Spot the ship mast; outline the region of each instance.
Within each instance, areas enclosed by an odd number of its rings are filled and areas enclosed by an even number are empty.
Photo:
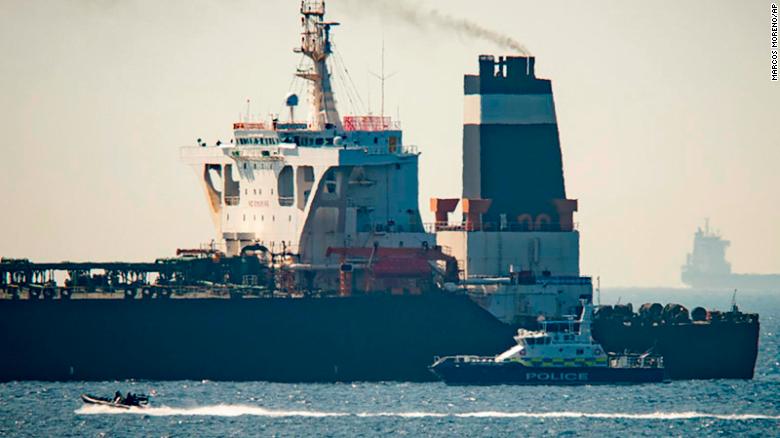
[[[325,9],[325,3],[321,0],[303,0],[301,3],[302,29],[301,47],[294,50],[298,53],[302,53],[312,60],[313,66],[309,69],[296,71],[296,75],[310,81],[310,96],[309,100],[310,108],[310,130],[322,130],[329,128],[342,129],[341,120],[337,110],[333,93],[330,75],[326,62],[327,58],[332,52],[330,40],[330,28],[340,23],[324,21]]]

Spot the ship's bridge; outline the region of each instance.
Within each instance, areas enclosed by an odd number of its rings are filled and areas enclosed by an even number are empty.
[[[290,147],[324,147],[333,146],[349,149],[360,148],[371,154],[380,154],[387,153],[392,154],[417,153],[413,148],[404,148],[402,144],[402,133],[399,121],[394,121],[388,116],[344,116],[342,130],[338,132],[334,126],[326,126],[324,130],[312,130],[308,124],[294,121],[282,123],[275,120],[270,124],[263,122],[237,122],[233,124],[234,136],[234,142],[236,146],[277,146],[282,145]]]
[[[329,32],[337,23],[324,21],[324,2],[306,2],[301,5],[302,38],[300,47],[294,49],[312,62],[298,68],[295,75],[309,82],[308,117],[305,123],[294,116],[299,96],[290,92],[284,101],[290,113],[284,122],[277,117],[264,121],[247,118],[233,124],[234,138],[228,145],[217,141],[214,147],[198,139],[198,146],[182,148],[182,159],[194,167],[205,190],[218,236],[228,255],[239,254],[244,247],[261,244],[273,253],[296,253],[299,261],[309,263],[327,263],[326,250],[331,247],[392,248],[429,246],[433,244],[433,235],[425,233],[418,208],[418,153],[415,147],[403,146],[401,126],[385,115],[352,115],[341,117],[337,109],[327,59],[333,50]]]
[[[280,141],[276,131],[263,122],[235,122],[233,126],[236,145],[278,145]]]
[[[388,116],[345,116],[340,127],[331,126],[315,129],[306,123],[270,121],[241,121],[233,124],[234,138],[232,142],[210,145],[201,141],[197,147],[184,147],[181,154],[184,161],[194,166],[204,186],[218,234],[225,243],[227,253],[236,254],[246,245],[259,243],[268,247],[296,251],[315,259],[323,257],[328,246],[343,246],[345,241],[371,246],[375,241],[383,247],[408,246],[417,247],[434,242],[431,234],[425,234],[419,214],[417,187],[418,153],[415,146],[403,146],[400,125]]]
[[[292,121],[284,123],[276,121],[273,125],[274,134],[278,137],[280,142],[303,147],[324,147],[333,146],[345,149],[360,148],[372,154],[383,153],[408,153],[413,151],[402,147],[402,133],[399,121],[394,121],[388,116],[363,115],[361,116],[344,116],[341,130],[334,126],[326,124],[323,130],[314,130],[309,124]]]

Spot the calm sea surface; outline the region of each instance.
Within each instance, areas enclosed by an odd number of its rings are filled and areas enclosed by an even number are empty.
[[[152,381],[52,383],[46,382],[14,382],[0,385],[0,436],[326,436],[361,435],[455,436],[466,435],[493,436],[523,435],[538,436],[680,436],[701,435],[780,436],[780,294],[740,294],[737,299],[743,311],[758,311],[761,316],[760,350],[754,380],[681,381],[664,384],[629,386],[559,387],[450,387],[437,383],[279,384],[256,382],[245,383],[198,381],[156,382]],[[669,301],[727,309],[731,294],[694,293],[674,290],[615,289],[601,292],[603,303],[626,302]],[[155,393],[152,409],[126,411],[100,407],[84,407],[78,397],[83,392],[110,395],[116,390]]]

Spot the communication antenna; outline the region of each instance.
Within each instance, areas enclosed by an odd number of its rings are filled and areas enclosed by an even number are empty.
[[[249,122],[250,120],[250,99],[248,98],[247,97],[246,104],[245,122]]]
[[[382,38],[381,53],[381,62],[380,64],[381,74],[377,74],[369,71],[370,74],[380,80],[381,95],[380,96],[380,115],[384,118],[384,109],[385,81],[391,78],[397,74],[397,71],[392,73],[389,75],[385,75],[385,48],[384,37]]]

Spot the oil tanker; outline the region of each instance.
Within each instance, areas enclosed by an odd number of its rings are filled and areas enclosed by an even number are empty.
[[[771,293],[776,293],[780,291],[780,274],[734,273],[725,256],[726,250],[731,243],[727,240],[723,239],[720,234],[709,228],[709,220],[705,220],[705,229],[698,228],[694,235],[693,248],[692,252],[688,254],[686,264],[682,266],[681,279],[687,285],[695,289],[704,290],[724,290],[755,291]]]
[[[579,232],[573,218],[579,202],[566,197],[561,152],[551,81],[536,77],[534,56],[480,56],[478,73],[464,77],[463,197],[430,199],[435,224],[422,223],[418,195],[418,148],[404,143],[400,124],[386,115],[339,115],[328,60],[334,50],[329,34],[337,23],[326,21],[324,1],[301,2],[300,66],[294,76],[309,86],[307,119],[296,119],[297,94],[286,95],[289,114],[256,121],[247,116],[233,123],[234,137],[226,143],[202,141],[181,149],[182,160],[194,169],[216,229],[216,240],[202,248],[178,250],[176,256],[147,263],[103,262],[40,263],[5,257],[0,264],[0,380],[208,379],[295,382],[432,380],[427,368],[435,357],[459,354],[490,355],[507,350],[518,327],[535,328],[541,321],[579,314],[582,301],[592,302],[592,281],[579,271]],[[648,304],[638,314],[624,307],[604,307],[595,314],[593,336],[609,352],[662,354],[671,378],[752,378],[757,353],[759,316],[737,311],[722,313]],[[733,352],[727,359],[717,353],[725,350]],[[449,218],[460,207],[460,220]]]

